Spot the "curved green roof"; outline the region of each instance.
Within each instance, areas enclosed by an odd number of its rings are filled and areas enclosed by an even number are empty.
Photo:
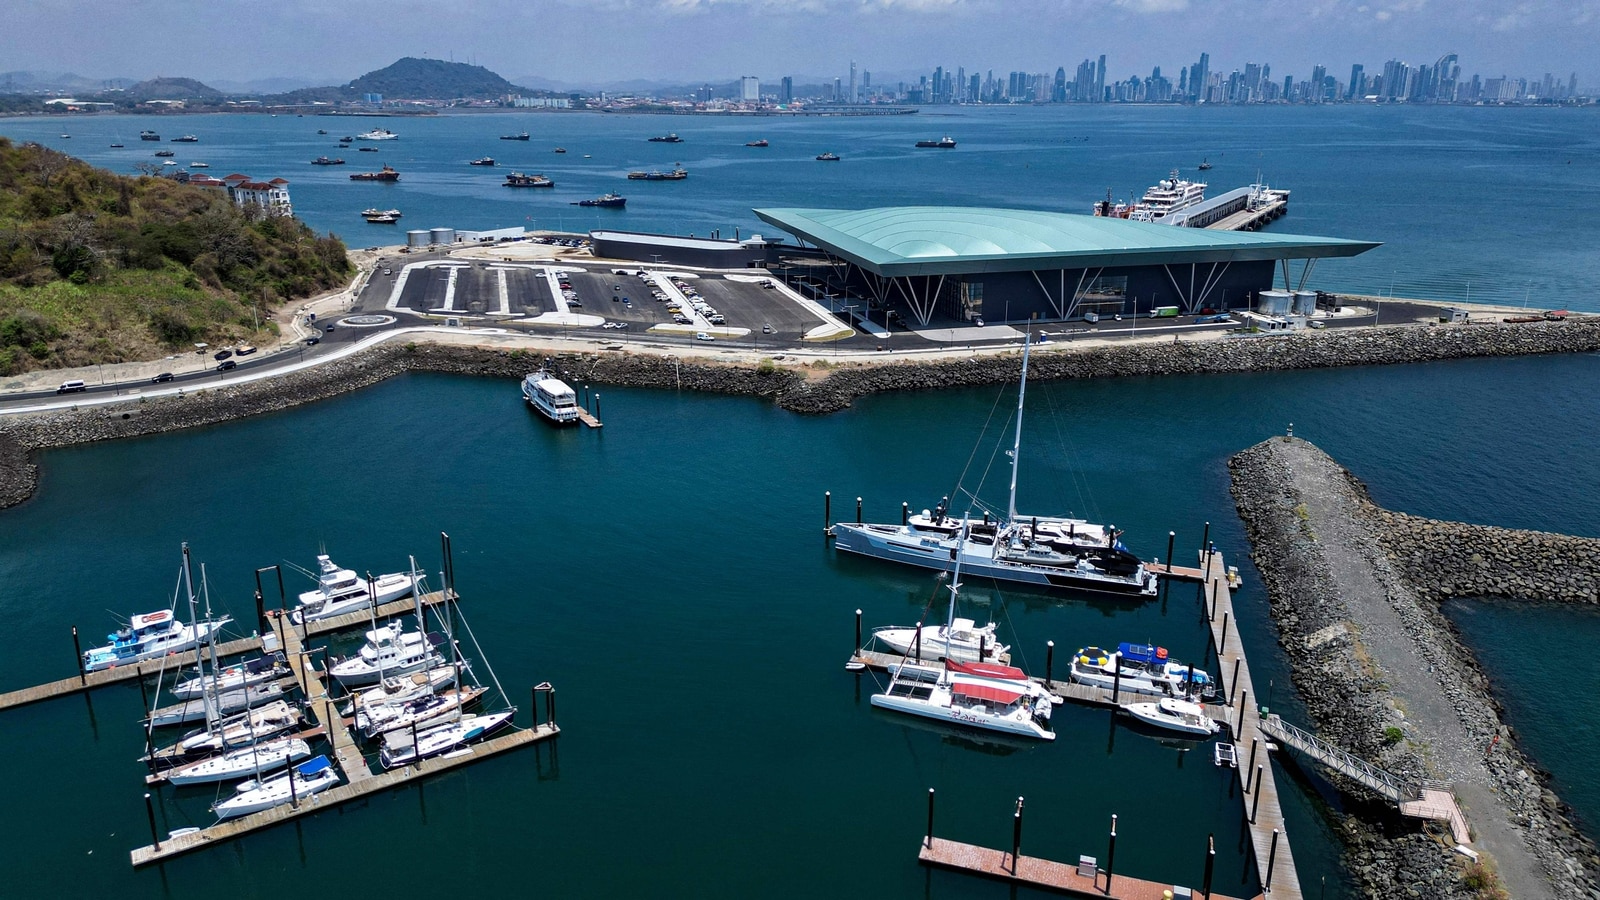
[[[1082,215],[999,208],[915,206],[854,210],[782,208],[753,210],[763,220],[881,276],[897,276],[1137,266],[1355,256],[1380,245],[1370,242],[1285,234],[1209,230]]]

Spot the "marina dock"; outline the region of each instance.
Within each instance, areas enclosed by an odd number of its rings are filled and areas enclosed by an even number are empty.
[[[1153,882],[1099,869],[1094,861],[1086,860],[1078,866],[960,842],[928,837],[922,842],[918,861],[925,866],[955,870],[983,876],[1021,886],[1057,892],[1072,896],[1110,900],[1162,900],[1176,895],[1174,884]],[[1217,892],[1206,894],[1197,890],[1191,896],[1209,896],[1210,900],[1235,900]]]
[[[100,687],[140,677],[155,676],[196,664],[195,652],[190,650],[123,666],[118,666],[0,694],[0,711]],[[383,604],[374,612],[364,610],[313,622],[300,629],[306,637],[317,636],[366,624],[374,617],[381,619],[406,613],[415,608],[415,599],[406,598]],[[249,637],[218,644],[217,657],[228,657],[259,650],[274,651],[284,646],[271,637],[265,647],[259,634]],[[435,605],[446,599],[443,590],[422,594],[421,601],[426,608]]]

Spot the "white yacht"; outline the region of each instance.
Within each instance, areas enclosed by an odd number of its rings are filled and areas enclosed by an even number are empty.
[[[956,537],[962,523],[947,516],[944,502],[932,513],[926,511],[902,524],[835,523],[831,528],[836,549],[904,564],[948,571],[959,565],[971,575],[1042,586],[1151,598],[1157,594],[1157,576],[1120,542],[1121,532],[1111,526],[1096,526],[1079,519],[1016,514],[1016,501],[1022,427],[1031,338],[1024,345],[1013,448],[1008,509],[1003,521],[967,522],[965,542]]]
[[[319,756],[309,761],[296,765],[289,771],[265,780],[242,782],[233,796],[216,804],[212,808],[221,821],[287,804],[298,798],[302,803],[313,794],[335,786],[341,780],[326,756]]]
[[[940,661],[946,659],[994,662],[1009,650],[1009,646],[997,643],[996,624],[991,622],[979,628],[973,619],[957,617],[949,624],[921,627],[887,626],[874,629],[872,636],[897,652],[923,660]],[[920,655],[912,648],[920,643]]]
[[[550,421],[559,425],[576,423],[579,417],[579,409],[575,392],[570,386],[541,367],[539,370],[526,376],[522,382],[522,394],[525,400]]]
[[[176,767],[165,773],[166,780],[173,785],[186,785],[226,781],[272,771],[310,756],[310,749],[306,741],[296,738],[283,738],[261,743]]]
[[[1069,676],[1074,682],[1122,692],[1170,697],[1194,695],[1208,697],[1214,693],[1215,685],[1206,672],[1171,658],[1165,648],[1147,644],[1141,645],[1124,642],[1114,654],[1096,646],[1083,647],[1071,658]]]
[[[1203,706],[1192,702],[1170,698],[1164,698],[1158,701],[1134,703],[1123,707],[1128,713],[1140,721],[1153,726],[1181,732],[1209,737],[1217,733],[1221,727],[1217,722],[1206,715]]]
[[[269,656],[246,660],[242,663],[226,667],[211,676],[198,674],[177,684],[170,689],[173,696],[180,699],[198,698],[205,692],[230,691],[287,677],[290,673],[281,653],[276,653]]]
[[[398,134],[383,128],[376,128],[366,132],[354,136],[356,140],[369,141],[376,141],[395,140],[399,138]]]
[[[350,702],[341,708],[341,716],[356,716],[359,726],[363,708],[401,704],[440,691],[454,684],[457,674],[456,667],[449,665],[439,665],[426,670],[386,677],[377,685],[355,693]],[[463,663],[460,671],[467,672],[469,667]]]
[[[368,581],[353,570],[338,567],[325,553],[317,557],[319,570],[317,588],[299,594],[300,606],[291,613],[293,622],[313,621],[364,610],[375,604],[379,605],[408,596],[415,590],[417,578],[406,571],[377,576],[369,586]]]
[[[170,653],[191,649],[210,642],[215,634],[232,619],[228,617],[184,625],[170,609],[132,616],[128,625],[107,636],[109,644],[83,652],[83,670],[90,672],[164,656]]]
[[[356,654],[341,660],[329,667],[329,673],[348,689],[357,686],[376,684],[385,677],[410,673],[439,665],[444,661],[435,648],[445,643],[444,636],[435,633],[405,632],[397,622],[366,632],[366,642]]]
[[[1180,178],[1178,170],[1173,169],[1169,176],[1148,189],[1142,198],[1130,211],[1128,218],[1133,221],[1161,222],[1172,213],[1191,207],[1203,201],[1207,183],[1191,182]]]
[[[479,715],[466,715],[454,721],[416,731],[416,746],[412,742],[412,732],[408,730],[391,731],[384,735],[380,758],[383,768],[390,769],[410,764],[420,759],[446,753],[483,739],[510,724],[515,708],[505,711]]]

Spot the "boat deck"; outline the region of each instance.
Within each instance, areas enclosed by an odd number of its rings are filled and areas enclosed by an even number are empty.
[[[922,840],[918,861],[926,866],[963,871],[1027,887],[1047,890],[1072,896],[1119,900],[1162,900],[1178,893],[1172,883],[1159,883],[1114,873],[1109,878],[1103,870],[1076,867],[1065,863],[1019,854],[1015,857],[1008,851],[937,838]],[[1209,895],[1212,900],[1234,900],[1213,890]],[[1192,896],[1201,897],[1201,892],[1195,889]]]

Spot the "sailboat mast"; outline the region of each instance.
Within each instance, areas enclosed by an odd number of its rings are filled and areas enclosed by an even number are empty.
[[[963,516],[962,524],[957,543],[957,549],[954,570],[949,588],[950,594],[950,599],[945,630],[945,659],[949,661],[951,654],[951,634],[953,627],[957,598],[960,585],[959,578],[962,552],[966,540],[969,518],[969,514]]]
[[[1020,447],[1026,385],[1031,346],[1031,325],[1025,340],[1017,408],[1017,415],[1012,456],[1012,468],[1009,491],[1008,510],[1006,525],[1010,525],[1016,518],[1016,496],[1020,458]]]

